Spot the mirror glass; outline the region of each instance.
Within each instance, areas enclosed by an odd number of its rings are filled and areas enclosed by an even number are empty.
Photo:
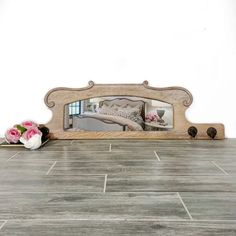
[[[173,106],[170,104],[156,100],[138,97],[120,96],[119,97],[113,96],[111,97],[99,97],[76,101],[72,103],[65,105],[64,110],[64,129],[70,131],[120,131],[165,131],[173,128]]]

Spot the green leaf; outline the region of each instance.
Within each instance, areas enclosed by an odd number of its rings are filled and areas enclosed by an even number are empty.
[[[17,125],[16,127],[21,133],[22,135],[27,129],[20,125]]]

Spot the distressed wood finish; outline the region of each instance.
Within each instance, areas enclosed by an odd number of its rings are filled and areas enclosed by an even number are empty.
[[[31,192],[36,193],[48,193],[46,194],[55,193],[79,193],[84,192],[88,193],[97,192],[103,192],[104,182],[104,175],[97,175],[63,176],[52,176],[46,175],[46,170],[43,176],[36,175],[32,172],[31,176],[27,175],[16,175],[13,173],[6,175],[5,178],[0,180],[0,184],[1,186],[0,191],[0,195],[6,193],[10,192],[10,193],[14,192],[13,196],[17,193],[27,193]],[[37,194],[35,194],[36,200],[37,202]]]
[[[137,175],[154,176],[152,175],[163,176],[170,176],[193,175],[210,175],[224,175],[224,173],[218,169],[210,162],[203,161],[201,162],[197,161],[189,163],[183,162],[178,163],[173,161],[172,162],[160,161],[155,160],[151,161],[146,160],[144,161],[135,160],[127,161],[120,161],[118,158],[117,160],[102,162],[101,161],[87,162],[82,161],[76,162],[57,162],[53,169],[50,173],[52,175],[74,175],[72,176],[83,174],[108,174],[109,176],[114,175],[123,175],[121,176]]]
[[[197,193],[181,193],[181,196],[183,200],[187,206],[191,214],[194,219],[215,220],[236,220],[236,194],[231,192],[232,193],[224,193],[220,192],[216,193],[206,192],[203,193],[199,192]]]
[[[146,175],[140,176],[142,175],[118,176],[108,176],[106,192],[110,192],[121,192],[119,191],[128,192],[150,192],[172,191],[183,192],[210,192],[208,191],[217,192],[217,191],[224,192],[236,192],[236,181],[235,177],[229,176],[224,176],[220,174],[213,176],[207,175],[203,176],[191,175],[181,176],[175,175],[167,176],[153,176],[151,177]]]
[[[235,176],[236,150],[236,139],[226,139],[217,141],[205,140],[158,140],[154,141],[138,140],[134,142],[125,140],[53,140],[40,149],[33,151],[11,148],[0,148],[0,235],[63,235],[67,236],[74,235],[163,235],[196,236],[219,235],[230,236],[236,234],[236,180]]]
[[[105,193],[107,194],[99,193],[59,193],[55,194],[41,193],[28,193],[2,194],[0,192],[0,208],[1,210],[0,217],[4,219],[43,219],[45,215],[50,219],[65,219],[65,218],[85,220],[86,219],[98,220],[102,219],[113,220],[121,219],[156,220],[154,219],[163,220],[169,219],[172,220],[188,220],[189,218],[176,193]]]
[[[87,235],[92,236],[133,236],[186,236],[232,236],[236,235],[236,226],[235,222],[229,222],[225,221],[219,222],[193,222],[179,221],[179,222],[147,221],[107,221],[101,220],[97,221],[85,220],[81,221],[75,220],[45,220],[26,220],[22,221],[16,220],[9,221],[4,227],[1,232],[1,236],[26,236],[30,235],[39,236],[45,235],[50,236],[83,236]]]
[[[195,139],[210,139],[206,132],[209,127],[214,127],[217,131],[216,139],[224,139],[224,128],[223,124],[194,124],[188,121],[185,116],[185,111],[191,104],[193,99],[191,93],[183,87],[175,87],[157,88],[149,86],[147,80],[140,84],[94,84],[91,80],[88,87],[76,89],[70,88],[56,88],[49,91],[45,97],[45,103],[51,110],[53,114],[52,120],[47,125],[51,132],[51,138],[56,139],[121,139],[125,138],[130,139],[190,139],[188,132],[188,128],[191,126],[196,126],[198,133]],[[158,131],[149,131],[144,132],[140,131],[124,132],[101,132],[85,131],[81,132],[69,131],[65,131],[63,127],[64,125],[64,105],[77,101],[101,96],[133,96],[140,97],[162,101],[173,105],[174,128],[170,130],[157,132]]]

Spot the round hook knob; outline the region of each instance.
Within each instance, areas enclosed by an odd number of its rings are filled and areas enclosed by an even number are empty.
[[[207,134],[210,138],[214,139],[217,134],[217,130],[213,127],[209,127],[207,130]]]
[[[194,126],[192,126],[188,128],[188,133],[191,137],[195,138],[196,134],[197,136],[198,131],[196,127]]]

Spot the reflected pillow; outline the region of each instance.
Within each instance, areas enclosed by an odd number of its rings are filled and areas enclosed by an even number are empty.
[[[98,113],[102,114],[111,115],[117,115],[116,112],[117,111],[107,106],[105,106],[103,105],[102,107],[98,109]]]
[[[124,108],[118,107],[118,108],[113,106],[113,107],[102,106],[98,111],[98,113],[103,114],[116,116],[120,116],[129,119],[138,123],[142,123],[143,121],[143,120],[140,114],[141,114],[139,107],[131,108]]]

